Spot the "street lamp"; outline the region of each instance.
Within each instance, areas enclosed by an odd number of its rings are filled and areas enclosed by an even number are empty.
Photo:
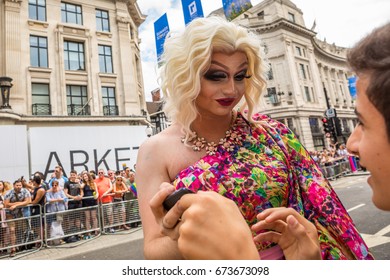
[[[11,109],[11,107],[9,104],[10,89],[14,85],[11,83],[13,79],[12,78],[3,76],[4,77],[0,77],[0,87],[2,99],[2,103],[3,103],[0,107],[0,109]]]
[[[146,129],[145,128],[145,132],[147,136],[147,137],[151,137],[153,133],[153,129],[148,125]]]

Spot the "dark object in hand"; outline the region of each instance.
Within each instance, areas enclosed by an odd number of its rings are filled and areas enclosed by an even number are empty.
[[[190,190],[185,188],[180,188],[182,189],[177,190],[171,194],[164,200],[163,205],[166,210],[169,211],[183,195],[188,194],[193,194],[194,192]]]

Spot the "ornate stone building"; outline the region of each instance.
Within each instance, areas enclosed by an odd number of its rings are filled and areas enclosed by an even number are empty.
[[[0,109],[0,124],[23,124],[29,126],[46,126],[53,127],[71,125],[137,125],[146,124],[146,102],[145,104],[138,33],[138,29],[145,19],[137,4],[137,0],[63,0],[5,0],[0,2],[0,77],[5,76],[13,78],[9,101],[11,108]]]
[[[350,73],[346,64],[346,49],[320,40],[316,38],[315,25],[309,30],[305,24],[302,11],[291,0],[264,0],[238,17],[234,21],[248,28],[256,33],[261,37],[265,52],[270,68],[268,75],[268,88],[261,105],[262,112],[285,123],[297,134],[308,150],[320,149],[329,145],[329,141],[324,134],[321,121],[327,108],[335,108],[340,121],[343,135],[338,138],[339,143],[345,141],[356,123],[354,112],[354,102],[349,94],[348,79]],[[223,10],[219,9],[211,13],[223,16]],[[328,105],[325,97],[327,95]]]

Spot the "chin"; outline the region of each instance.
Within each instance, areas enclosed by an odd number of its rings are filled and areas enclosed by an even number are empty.
[[[372,199],[373,203],[378,209],[386,211],[390,211],[390,199],[385,197],[383,197],[380,199],[379,200],[375,199],[375,196],[373,196]]]

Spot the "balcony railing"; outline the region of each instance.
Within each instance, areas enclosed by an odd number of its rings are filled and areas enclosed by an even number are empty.
[[[88,105],[75,104],[71,104],[67,106],[68,115],[79,116],[88,115],[92,114],[90,112],[90,106]]]
[[[106,116],[115,116],[119,115],[119,113],[118,106],[113,106],[105,105],[107,106],[103,106],[103,114]]]
[[[34,103],[36,104],[32,104],[32,115],[51,115],[51,106],[50,104],[46,104]]]

